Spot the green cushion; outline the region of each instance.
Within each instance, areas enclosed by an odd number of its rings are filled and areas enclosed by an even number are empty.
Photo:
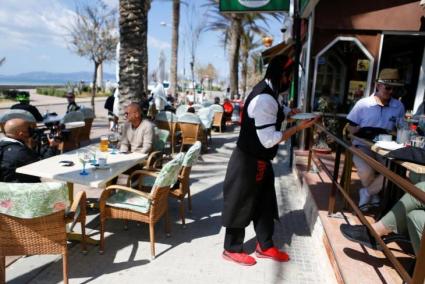
[[[21,218],[34,218],[44,216],[65,209],[69,206],[68,193],[68,189],[65,183],[57,182],[29,183],[6,183],[0,182],[0,213]]]
[[[175,158],[169,162],[165,164],[159,173],[155,181],[154,186],[160,187],[169,186],[173,185],[177,180],[178,176],[184,157],[184,153],[178,153]]]
[[[156,178],[151,176],[144,176],[143,179],[143,183],[142,181],[143,186],[150,187],[152,187],[154,185]]]
[[[201,152],[202,144],[200,141],[198,141],[190,147],[185,156],[183,161],[182,165],[186,167],[190,167],[194,164],[195,164],[198,159],[200,152]]]
[[[119,190],[117,192],[109,197],[105,203],[109,206],[120,208],[127,209],[143,213],[147,213],[150,208],[150,200],[140,195],[130,192]]]

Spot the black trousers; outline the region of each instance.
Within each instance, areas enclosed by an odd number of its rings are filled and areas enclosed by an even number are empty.
[[[273,246],[273,242],[272,238],[274,231],[274,224],[273,211],[270,206],[265,206],[265,203],[261,202],[258,202],[254,216],[253,221],[257,240],[262,250],[267,249]],[[224,248],[226,251],[233,252],[243,252],[243,245],[245,234],[245,228],[231,228],[227,227],[225,233]]]

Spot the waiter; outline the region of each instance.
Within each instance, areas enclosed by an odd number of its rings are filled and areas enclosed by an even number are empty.
[[[226,227],[223,258],[244,265],[256,265],[256,260],[243,251],[245,228],[253,221],[257,239],[256,256],[262,258],[268,258],[281,262],[289,260],[289,256],[275,247],[272,240],[274,229],[274,219],[278,219],[278,211],[274,183],[274,174],[271,162],[277,153],[279,143],[287,140],[298,131],[312,126],[319,118],[305,121],[282,132],[280,130],[285,114],[282,106],[278,101],[278,95],[289,88],[294,61],[285,55],[279,55],[272,59],[267,69],[264,79],[257,84],[247,98],[244,107],[240,133],[236,148],[233,152],[228,165],[223,187],[224,205],[222,216],[223,226]]]

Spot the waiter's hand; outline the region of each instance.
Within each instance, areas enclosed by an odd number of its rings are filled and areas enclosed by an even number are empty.
[[[314,125],[313,124],[320,120],[321,118],[322,117],[318,116],[314,118],[309,120],[303,120],[298,126],[300,131],[301,130],[302,130],[310,127]]]
[[[287,113],[288,119],[287,117],[287,121],[291,123],[292,121],[293,123],[294,119],[292,119],[292,116],[296,114],[301,112],[301,110],[297,108],[293,108]]]

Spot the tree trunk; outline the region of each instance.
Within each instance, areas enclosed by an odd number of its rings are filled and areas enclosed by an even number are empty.
[[[92,89],[91,102],[91,106],[94,114],[95,116],[95,99],[97,88],[97,78],[98,68],[100,64],[101,63],[97,63],[99,62],[94,61],[94,71],[92,85],[93,85]]]
[[[150,1],[130,0],[120,0],[120,5],[119,9],[120,17],[119,21],[120,37],[120,47],[119,74],[120,80],[119,84],[120,100],[120,120],[123,121],[124,108],[130,103],[134,101],[140,101],[142,94],[147,89],[147,23],[148,9],[150,6]]]
[[[178,35],[180,16],[180,0],[173,0],[173,12],[172,35],[172,44],[171,53],[170,76],[170,92],[171,94],[175,94],[177,90],[177,83],[178,61],[178,55],[179,35]]]
[[[241,20],[240,15],[232,14],[230,37],[229,63],[230,83],[230,93],[232,99],[238,94],[238,84],[239,62],[240,36],[242,29]]]
[[[242,62],[241,70],[242,80],[242,84],[241,89],[242,87],[242,94],[244,98],[246,94],[247,83],[248,69],[248,62],[249,54],[246,50],[242,52],[241,60]]]

